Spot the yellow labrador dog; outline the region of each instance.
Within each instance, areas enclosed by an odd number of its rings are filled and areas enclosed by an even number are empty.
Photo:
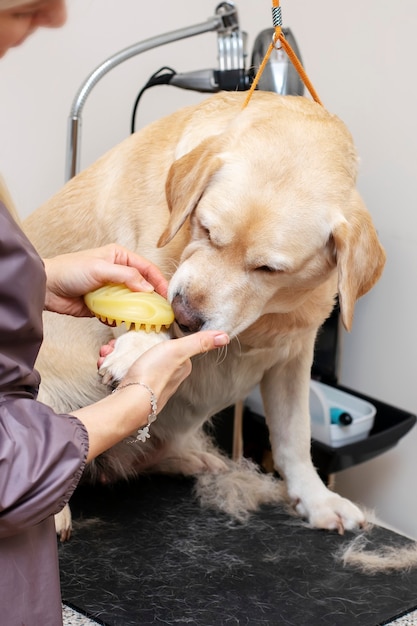
[[[176,315],[173,336],[205,329],[223,329],[233,338],[223,358],[213,353],[194,359],[193,371],[152,426],[151,438],[144,443],[117,445],[89,466],[91,479],[113,481],[145,471],[179,472],[193,475],[228,471],[228,461],[201,436],[203,423],[214,414],[246,397],[259,382],[268,423],[275,466],[285,481],[287,493],[297,512],[314,527],[339,530],[358,528],[365,520],[357,506],[328,490],[316,474],[310,455],[309,381],[316,333],[331,311],[338,293],[344,326],[350,330],[356,299],[366,293],[380,277],[386,258],[369,215],[356,189],[357,158],[350,134],[342,122],[319,105],[304,98],[256,92],[246,108],[242,108],[244,93],[221,93],[149,125],[108,152],[26,220],[25,230],[44,257],[117,241],[153,261],[170,277],[169,298]],[[42,376],[41,399],[63,412],[94,401],[108,392],[97,373],[96,362],[100,345],[108,341],[112,331],[95,319],[78,320],[50,313],[45,315],[45,341],[37,364]],[[162,340],[164,336],[131,331],[121,336],[102,369],[105,381],[120,378],[132,362],[151,342]],[[242,490],[251,490],[248,480]]]

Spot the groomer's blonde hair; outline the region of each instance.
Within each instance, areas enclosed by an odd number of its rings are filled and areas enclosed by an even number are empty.
[[[0,173],[0,201],[4,203],[17,222],[20,222],[19,216],[9,191],[3,178]],[[33,4],[37,0],[0,0],[0,11],[9,9],[15,7]]]
[[[17,210],[10,193],[3,178],[0,173],[0,200],[6,207],[12,215],[17,223],[20,223],[20,219]]]
[[[0,0],[0,10],[4,10],[19,6],[20,5],[28,5],[32,4],[35,0]]]

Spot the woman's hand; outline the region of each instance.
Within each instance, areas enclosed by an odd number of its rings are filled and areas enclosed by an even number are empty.
[[[116,244],[110,244],[100,248],[67,254],[44,260],[47,279],[47,287],[45,301],[45,309],[59,313],[71,315],[78,317],[91,317],[92,315],[84,303],[83,295],[108,283],[117,284],[124,284],[133,291],[156,291],[165,298],[167,291],[167,282],[158,268],[149,261]]]

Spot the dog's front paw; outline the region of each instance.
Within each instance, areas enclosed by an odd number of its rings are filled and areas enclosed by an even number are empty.
[[[70,539],[72,531],[72,517],[70,508],[68,504],[58,513],[54,517],[55,525],[55,529],[58,536],[61,542],[64,542]]]
[[[168,333],[164,332],[146,332],[142,330],[138,331],[129,331],[120,336],[115,342],[114,349],[105,359],[99,369],[99,373],[102,377],[103,384],[111,385],[122,379],[136,359],[140,357],[144,352],[162,341],[169,339]]]
[[[343,534],[345,530],[356,530],[365,526],[366,522],[363,512],[354,504],[347,499],[340,496],[326,489],[325,495],[311,501],[307,504],[300,499],[294,502],[294,507],[298,514],[307,520],[312,527],[331,530],[337,530],[338,534]]]

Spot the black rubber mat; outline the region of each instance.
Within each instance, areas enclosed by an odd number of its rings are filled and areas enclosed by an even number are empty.
[[[417,570],[402,573],[368,576],[343,566],[335,555],[352,537],[304,527],[278,507],[266,507],[251,516],[246,524],[237,523],[222,513],[201,508],[193,496],[193,480],[168,477],[152,477],[114,487],[78,488],[71,502],[76,525],[73,538],[59,549],[63,601],[108,626],[132,626],[158,624],[188,624],[200,626],[279,626],[284,625],[307,626],[373,626],[386,623],[417,606]],[[402,545],[408,541],[389,531],[376,527],[369,534],[371,548],[386,545]]]

